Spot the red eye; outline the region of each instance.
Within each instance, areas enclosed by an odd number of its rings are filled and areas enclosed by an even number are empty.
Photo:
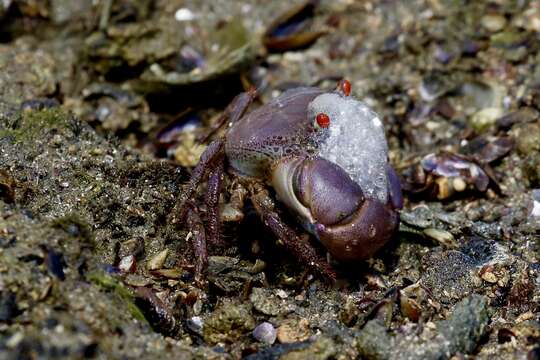
[[[323,113],[319,113],[316,117],[316,121],[318,125],[322,128],[327,128],[330,124],[330,120],[329,116]]]
[[[341,80],[339,84],[339,88],[341,91],[345,96],[349,96],[351,92],[351,82],[345,79],[343,80]]]

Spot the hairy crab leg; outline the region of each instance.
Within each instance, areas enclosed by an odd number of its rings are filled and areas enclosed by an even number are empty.
[[[191,177],[184,191],[181,195],[178,204],[179,212],[178,219],[181,223],[185,218],[187,211],[187,201],[191,199],[197,188],[204,178],[206,173],[210,170],[210,171],[215,168],[217,164],[223,163],[224,153],[224,139],[220,138],[213,141],[206,149],[202,155],[199,162],[192,172]]]
[[[387,168],[388,179],[388,183],[389,201],[394,209],[403,209],[403,198],[401,190],[401,181],[399,176],[395,170],[389,164]]]
[[[221,236],[221,232],[219,208],[219,200],[224,171],[224,162],[222,159],[210,172],[208,177],[207,190],[205,197],[205,201],[207,209],[207,225],[206,227],[208,243],[215,245],[222,245],[223,243]]]
[[[206,243],[206,235],[204,225],[194,204],[190,202],[186,203],[187,215],[187,223],[192,234],[191,241],[195,257],[195,281],[200,284],[204,283],[205,274],[208,264],[208,255]]]
[[[225,139],[219,138],[209,144],[207,148],[201,156],[199,162],[192,172],[192,175],[178,203],[179,212],[178,221],[182,222],[185,218],[186,214],[186,208],[185,203],[192,197],[200,183],[202,182],[206,174],[221,163],[223,162],[224,156],[224,145]],[[205,141],[207,139],[224,124],[228,118],[230,123],[233,123],[240,119],[256,95],[256,90],[253,88],[248,91],[240,94],[236,96],[223,112],[215,128],[211,129],[209,133],[205,135],[201,141]]]
[[[247,92],[243,92],[236,96],[226,108],[220,116],[214,125],[197,140],[204,142],[209,138],[225,124],[228,119],[230,124],[234,123],[242,117],[248,107],[256,97],[257,93],[255,88],[250,88]]]
[[[328,263],[317,255],[314,248],[307,242],[299,237],[292,228],[283,222],[278,214],[274,209],[274,203],[267,192],[263,190],[252,195],[251,199],[255,209],[262,219],[263,223],[276,235],[290,253],[308,266],[314,271],[322,275],[332,281],[335,281],[337,276],[335,272]]]
[[[224,146],[225,138],[220,138],[211,142],[202,155],[197,166],[193,169],[191,177],[177,204],[179,209],[176,221],[182,222],[187,218],[187,224],[192,234],[192,242],[195,258],[195,282],[202,284],[204,279],[204,274],[208,265],[207,235],[211,243],[217,244],[221,243],[219,208],[219,198],[224,169],[225,153]],[[239,95],[227,106],[216,127],[209,132],[205,138],[209,137],[224,124],[227,119],[232,123],[239,120],[256,95],[255,89],[251,89],[247,92]],[[195,205],[191,200],[199,185],[205,178],[208,173],[208,187],[205,199],[207,207],[207,216],[208,226],[206,230]]]

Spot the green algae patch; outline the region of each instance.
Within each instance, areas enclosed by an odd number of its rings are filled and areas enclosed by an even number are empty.
[[[215,344],[222,342],[234,343],[251,331],[255,326],[255,321],[251,314],[250,306],[243,304],[239,304],[231,302],[227,302],[220,307],[213,313],[208,318],[204,324],[203,333],[204,338],[208,343]]]
[[[91,230],[91,226],[86,222],[82,218],[79,214],[72,213],[59,218],[54,219],[50,225],[54,228],[58,228],[62,230],[70,236],[84,241],[85,242],[90,244],[94,243],[94,238]]]
[[[7,123],[7,127],[3,128],[0,128],[0,138],[5,137],[11,137],[15,143],[20,143],[35,140],[38,136],[42,136],[46,129],[49,133],[54,132],[64,132],[65,130],[70,128],[70,116],[66,111],[59,108],[50,108],[52,109],[34,110],[30,110],[22,112],[17,116],[13,120],[11,123]]]
[[[118,296],[125,304],[132,316],[136,319],[145,323],[150,327],[150,325],[140,309],[135,305],[134,300],[134,294],[127,288],[116,279],[113,277],[102,272],[92,272],[87,277],[90,281],[104,290],[112,292]]]

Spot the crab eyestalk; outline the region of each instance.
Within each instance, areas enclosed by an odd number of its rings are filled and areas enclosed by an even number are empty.
[[[329,161],[319,157],[301,157],[285,159],[274,166],[272,176],[272,183],[280,200],[288,206],[302,221],[305,228],[319,239],[335,259],[341,262],[351,262],[365,259],[370,257],[387,242],[391,239],[397,229],[399,218],[391,201],[387,204],[383,204],[379,200],[366,197],[358,184],[339,166]]]

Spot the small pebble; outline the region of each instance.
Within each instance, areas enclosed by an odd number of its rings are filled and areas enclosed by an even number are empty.
[[[46,253],[45,258],[45,262],[50,273],[63,282],[65,280],[64,265],[65,265],[62,254],[51,249],[44,248]]]
[[[280,343],[291,343],[300,342],[306,340],[310,337],[309,322],[307,319],[302,319],[298,321],[294,320],[290,320],[280,326],[277,330],[277,338]]]
[[[532,191],[533,207],[531,212],[531,216],[533,217],[540,218],[540,189],[535,189]]]
[[[452,60],[453,56],[453,54],[441,47],[436,47],[434,54],[434,56],[437,60],[438,61],[444,64],[446,64]]]
[[[199,334],[202,334],[203,322],[200,316],[193,316],[188,320],[187,325],[191,330]]]
[[[9,321],[13,319],[14,317],[18,316],[20,312],[15,294],[10,292],[4,291],[0,291],[0,323]]]
[[[461,192],[465,190],[467,185],[465,181],[461,178],[457,177],[452,180],[453,187],[457,192]]]
[[[190,9],[186,8],[179,8],[175,13],[175,17],[176,21],[182,22],[185,21],[190,21],[195,19],[195,15]]]
[[[477,131],[481,132],[485,130],[494,125],[497,119],[503,115],[503,109],[498,107],[489,107],[481,110],[472,115],[470,122],[472,127]]]
[[[484,15],[481,19],[481,23],[484,28],[491,32],[497,32],[501,30],[505,27],[506,23],[507,22],[505,17],[497,14],[486,14],[488,15]]]
[[[277,331],[273,326],[273,325],[267,322],[264,322],[260,324],[253,330],[253,337],[260,342],[272,345],[274,343],[277,337]]]
[[[484,266],[480,272],[480,275],[483,280],[489,283],[496,283],[498,280],[497,276],[494,274],[492,266]]]
[[[220,211],[220,220],[223,222],[238,222],[242,220],[244,216],[244,214],[238,209],[230,204],[225,204],[221,206]]]

